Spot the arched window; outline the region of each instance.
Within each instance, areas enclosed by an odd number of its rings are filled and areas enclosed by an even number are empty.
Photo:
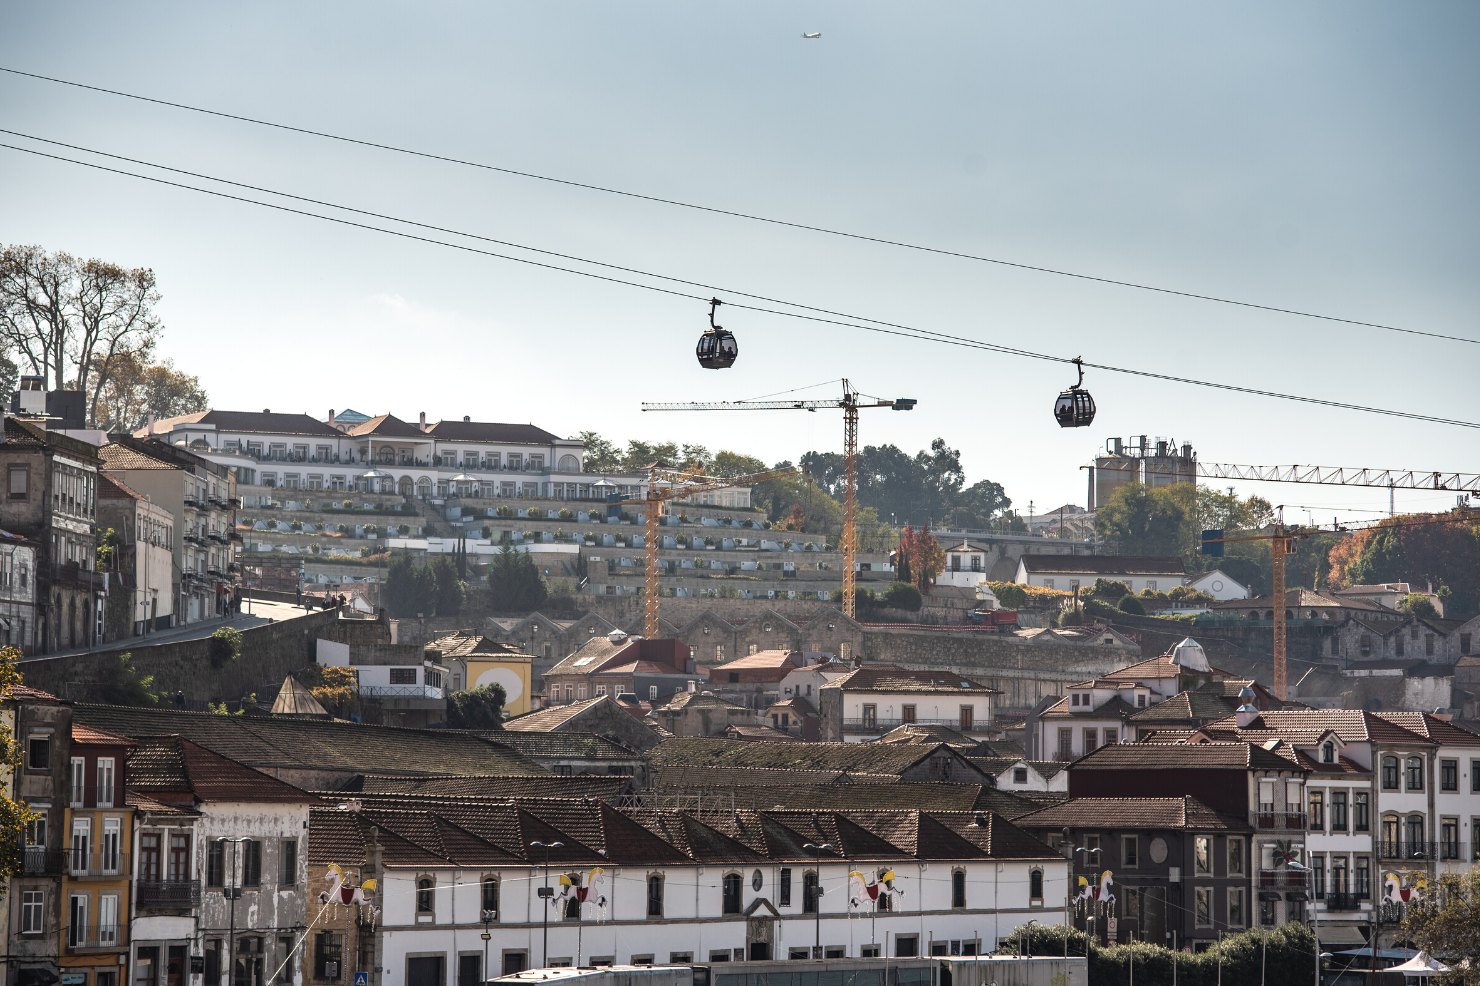
[[[723,893],[722,908],[722,914],[738,914],[741,910],[741,876],[737,873],[729,873],[724,876],[722,884]]]
[[[559,461],[559,471],[572,473],[580,471],[580,462],[574,455],[563,455]]]
[[[803,878],[803,913],[815,913],[817,909],[818,874],[814,871],[807,871]]]
[[[1385,756],[1382,760],[1382,785],[1384,790],[1399,790],[1399,771],[1398,758],[1391,756]]]
[[[496,920],[499,909],[499,885],[496,877],[488,876],[483,879],[481,887],[481,907],[486,920]]]
[[[432,487],[431,480],[427,477],[423,476],[418,479],[416,483],[417,495],[422,498],[430,498],[432,491]]]
[[[952,908],[966,908],[966,875],[964,871],[959,869],[952,872]]]
[[[1322,762],[1330,764],[1335,762],[1335,748],[1333,742],[1327,741],[1322,748]]]
[[[1412,791],[1423,791],[1424,780],[1423,759],[1417,756],[1407,758],[1407,790]]]
[[[1414,858],[1423,854],[1423,849],[1425,824],[1423,815],[1410,815],[1406,821],[1406,840],[1408,844],[1403,855],[1407,858]]]
[[[417,913],[434,913],[434,880],[429,877],[418,878],[417,887]]]
[[[1033,869],[1030,873],[1030,899],[1037,901],[1041,901],[1043,897],[1043,871],[1039,869]]]
[[[663,876],[653,875],[648,878],[647,885],[647,916],[652,917],[663,917]]]

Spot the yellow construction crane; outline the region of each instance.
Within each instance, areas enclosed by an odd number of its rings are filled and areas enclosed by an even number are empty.
[[[909,398],[861,400],[862,395],[850,387],[849,380],[843,379],[843,397],[835,400],[769,400],[702,403],[645,403],[641,405],[643,411],[692,411],[795,410],[842,409],[844,413],[845,500],[842,540],[844,567],[842,593],[844,614],[850,618],[855,617],[855,594],[857,561],[857,444],[858,410],[865,408],[887,408],[898,411],[911,411],[918,401]]]
[[[796,474],[796,470],[787,468],[731,478],[714,478],[699,474],[679,471],[662,462],[656,462],[649,467],[649,481],[646,495],[641,497],[616,497],[609,502],[645,504],[645,526],[644,637],[655,640],[659,634],[659,518],[664,504],[671,500],[685,499],[702,493],[759,483]]]

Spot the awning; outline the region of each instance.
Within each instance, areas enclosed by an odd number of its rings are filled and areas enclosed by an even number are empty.
[[[1433,958],[1429,953],[1421,951],[1408,961],[1393,967],[1386,971],[1402,973],[1407,976],[1431,976],[1450,971],[1450,967]]]
[[[17,986],[51,986],[59,981],[57,973],[51,969],[43,967],[31,967],[18,969]]]
[[[1365,945],[1366,941],[1359,928],[1352,926],[1332,926],[1328,927],[1323,925],[1319,930],[1319,940],[1324,945]]]
[[[1261,891],[1259,894],[1259,900],[1264,901],[1278,901],[1282,899],[1281,893],[1276,892],[1266,891]]]
[[[1310,900],[1304,891],[1290,891],[1285,894],[1286,900],[1293,902],[1304,902]]]

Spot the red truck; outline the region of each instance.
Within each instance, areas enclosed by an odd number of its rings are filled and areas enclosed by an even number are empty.
[[[1008,632],[1018,630],[1018,611],[1001,609],[995,610],[979,609],[969,613],[969,620],[971,624],[978,625],[995,632]]]

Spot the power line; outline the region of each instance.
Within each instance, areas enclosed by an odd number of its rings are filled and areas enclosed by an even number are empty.
[[[351,227],[389,235],[692,300],[709,301],[707,296],[573,268],[403,231],[391,229],[147,175],[1,142],[0,147],[88,168]],[[802,310],[790,311],[731,302],[729,307],[914,339],[1059,363],[1075,363],[1071,359],[859,316],[855,316],[740,291],[728,292]],[[1480,423],[1308,397],[1085,361],[1085,367],[1198,386],[1459,427],[1480,428]],[[709,292],[729,289],[604,263],[503,241],[491,241],[525,250],[686,285],[703,287]],[[210,180],[362,214],[359,210],[196,174]],[[394,221],[489,241],[488,238],[373,214]]]
[[[0,72],[159,105],[345,143],[566,186],[789,228],[938,255],[1180,297],[1419,336],[1480,345],[1480,339],[1417,330],[1384,324],[1275,306],[1007,260],[765,216],[535,173],[265,120],[37,74],[0,65]]]

